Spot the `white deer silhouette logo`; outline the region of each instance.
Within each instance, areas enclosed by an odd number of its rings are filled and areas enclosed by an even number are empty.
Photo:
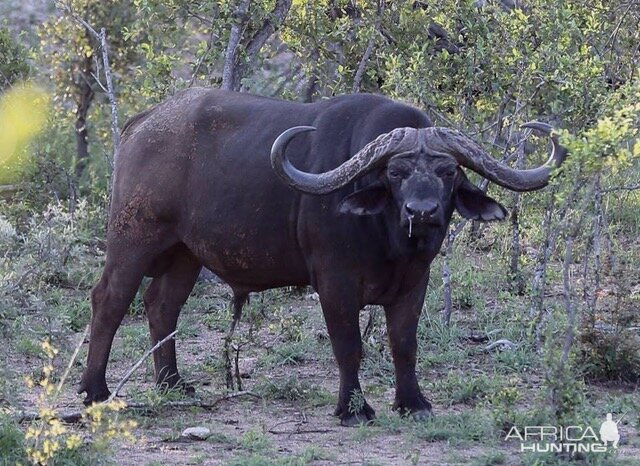
[[[602,424],[599,431],[601,439],[606,447],[608,442],[612,442],[612,446],[615,448],[618,448],[618,443],[620,439],[620,435],[618,431],[618,426],[617,426],[620,421],[614,422],[612,419],[612,414],[608,413],[606,416],[606,420]]]

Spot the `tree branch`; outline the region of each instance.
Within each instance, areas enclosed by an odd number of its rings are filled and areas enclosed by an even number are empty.
[[[375,44],[376,35],[380,33],[382,19],[386,5],[385,0],[378,0],[377,16],[374,25],[374,31],[369,39],[367,47],[359,64],[354,79],[352,90],[353,94],[359,92],[366,68],[366,66],[373,52]]]
[[[286,18],[290,10],[292,4],[292,0],[278,0],[274,8],[267,19],[265,19],[261,27],[246,41],[245,52],[245,60],[240,60],[236,57],[237,62],[234,76],[233,89],[238,91],[241,87],[241,80],[247,72],[247,68],[253,63],[266,42],[280,27]]]
[[[246,49],[247,58],[250,63],[253,61],[266,42],[280,27],[286,18],[292,5],[292,0],[278,0],[269,18],[265,20],[261,28],[258,30],[247,44]]]
[[[604,189],[601,190],[602,193],[607,193],[621,191],[631,191],[640,190],[640,184],[635,184],[637,185],[623,186],[615,187]]]
[[[221,88],[227,90],[236,90],[236,82],[239,83],[240,79],[237,75],[238,73],[238,47],[242,38],[244,28],[248,19],[248,9],[252,0],[242,0],[234,13],[235,21],[231,29],[226,51],[223,70],[222,84]]]

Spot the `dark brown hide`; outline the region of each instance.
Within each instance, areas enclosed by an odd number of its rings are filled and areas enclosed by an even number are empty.
[[[391,158],[387,163],[330,194],[318,196],[296,192],[280,180],[270,165],[270,148],[280,133],[293,126],[308,125],[318,129],[298,136],[287,145],[286,156],[297,169],[312,173],[326,172],[343,163],[378,136],[400,127],[423,128],[431,126],[427,116],[416,108],[378,96],[361,94],[339,97],[312,104],[295,103],[217,90],[189,89],[126,123],[118,156],[107,237],[107,259],[104,272],[92,295],[93,314],[88,362],[79,390],[87,392],[86,404],[108,397],[105,372],[113,337],[145,274],[154,278],[144,297],[153,343],[174,331],[179,313],[191,290],[203,264],[231,285],[235,295],[244,298],[249,292],[284,286],[311,285],[318,292],[340,374],[339,398],[336,413],[346,425],[374,418],[374,410],[367,404],[355,412],[348,410],[350,397],[361,390],[358,375],[362,350],[358,314],[366,304],[384,305],[396,372],[396,409],[423,418],[431,409],[419,388],[415,372],[416,352],[416,331],[427,284],[430,264],[440,248],[454,208],[469,217],[487,220],[504,218],[504,208],[474,188],[452,158],[420,151]],[[157,383],[172,386],[183,384],[177,370],[174,344],[166,345],[154,355]]]

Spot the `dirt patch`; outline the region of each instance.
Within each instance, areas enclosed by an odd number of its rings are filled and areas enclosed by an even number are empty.
[[[505,356],[500,359],[479,350],[470,342],[462,338],[443,343],[432,334],[421,346],[419,374],[423,389],[433,401],[436,420],[420,424],[391,412],[394,395],[393,368],[386,344],[384,321],[380,312],[365,340],[365,356],[361,376],[367,399],[378,414],[375,425],[356,428],[343,428],[333,414],[338,384],[338,375],[316,296],[308,291],[268,291],[251,298],[234,342],[239,346],[243,389],[256,395],[236,397],[219,402],[212,409],[161,406],[176,397],[158,395],[153,386],[153,369],[151,359],[129,380],[121,395],[128,402],[147,404],[152,409],[127,413],[139,422],[135,444],[120,443],[114,450],[114,463],[126,465],[205,464],[309,464],[454,465],[525,464],[517,443],[502,441],[503,434],[494,428],[488,400],[502,389],[517,374],[517,385],[526,395],[516,408],[524,410],[541,388],[542,376],[535,371],[512,372],[513,361]],[[222,362],[223,340],[229,320],[228,305],[230,290],[222,284],[199,284],[181,315],[177,342],[178,362],[183,376],[196,386],[197,397],[205,403],[220,399],[227,393]],[[146,319],[139,315],[127,317],[115,340],[108,369],[108,383],[112,389],[149,345]],[[640,458],[634,416],[628,417],[621,429],[626,439],[620,450],[619,459]],[[185,440],[179,435],[186,427],[208,427],[212,435],[205,441]],[[65,409],[80,409],[81,399],[68,386],[59,403]],[[18,352],[14,360],[27,374],[39,361]],[[26,391],[19,394],[19,404],[25,408],[35,405],[35,394]],[[597,387],[598,397],[621,396],[614,389]],[[73,370],[71,380],[79,381],[85,354],[81,354],[80,363]],[[361,320],[363,330],[369,322],[369,311],[364,311]],[[70,349],[73,345],[74,335],[66,339]]]

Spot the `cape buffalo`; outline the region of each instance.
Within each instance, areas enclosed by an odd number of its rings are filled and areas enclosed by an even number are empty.
[[[358,312],[367,304],[383,305],[396,375],[395,409],[421,418],[429,415],[431,406],[419,389],[416,373],[416,332],[429,276],[429,266],[441,247],[454,209],[465,217],[484,221],[499,220],[508,215],[504,207],[470,183],[461,167],[466,167],[506,188],[519,191],[537,190],[548,184],[552,165],[560,165],[567,153],[552,136],[554,150],[548,164],[532,170],[516,170],[491,158],[477,143],[458,131],[432,126],[427,116],[417,108],[376,95],[356,94],[305,104],[217,90],[189,89],[127,121],[117,156],[107,236],[107,257],[103,275],[92,293],[92,321],[88,360],[79,391],[87,393],[85,404],[108,398],[105,372],[113,338],[144,276],[154,277],[143,296],[153,343],[174,332],[180,310],[189,295],[203,265],[218,274],[234,290],[233,309],[239,313],[249,293],[277,287],[311,285],[318,293],[339,371],[340,385],[336,414],[346,426],[374,419],[374,411],[365,401],[358,410],[349,409],[350,397],[361,392],[358,375],[362,351]],[[175,343],[170,341],[154,353],[156,383],[185,387],[176,367]],[[527,126],[550,133],[550,126],[535,121]]]

